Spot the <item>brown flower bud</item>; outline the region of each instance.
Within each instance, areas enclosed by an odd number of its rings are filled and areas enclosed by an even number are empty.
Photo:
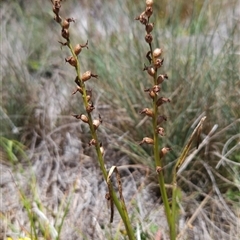
[[[145,13],[148,18],[152,15],[153,11],[153,8],[151,6],[147,6],[145,12]]]
[[[159,106],[160,106],[164,103],[170,102],[171,100],[169,98],[161,97],[157,100],[156,105]]]
[[[160,57],[162,52],[163,51],[159,48],[156,48],[153,52],[153,57],[156,58]]]
[[[88,50],[88,42],[87,40],[86,44],[83,45],[77,44],[74,49],[74,53],[77,55],[81,52],[82,48],[86,47]]]
[[[155,59],[154,62],[154,66],[155,68],[159,68],[163,65],[164,59]]]
[[[168,147],[163,147],[165,148],[162,148],[159,154],[160,156],[160,158],[162,158],[172,149]]]
[[[157,97],[157,93],[155,91],[154,92],[152,88],[148,88],[150,89],[144,89],[145,92],[149,92],[149,95],[153,100],[156,95]]]
[[[151,7],[152,7],[153,3],[153,0],[146,0],[146,6]]]
[[[162,75],[159,75],[157,79],[157,84],[161,84],[164,80],[164,79],[168,79],[168,75],[166,74]]]
[[[71,65],[75,67],[77,66],[77,61],[73,56],[69,56],[71,57],[65,58],[65,61],[69,63]]]
[[[155,72],[155,69],[151,66],[147,67],[145,64],[144,67],[143,71],[147,70],[147,71],[150,76],[154,76]]]
[[[150,117],[154,117],[152,116],[154,115],[152,110],[148,108],[144,108],[140,113],[140,114],[144,114]]]
[[[88,113],[92,112],[95,108],[93,105],[93,103],[89,103],[86,108],[86,110]]]
[[[67,40],[69,40],[69,30],[68,29],[64,29],[63,27],[62,32],[62,37],[66,39]]]
[[[146,25],[148,21],[148,19],[145,13],[145,12],[146,11],[142,12],[139,16],[135,18],[135,20],[139,20],[143,25]]]
[[[93,121],[93,125],[95,129],[95,130],[99,127],[102,122],[101,116],[99,114],[99,119],[94,119]]]
[[[91,139],[89,142],[89,146],[95,145],[93,146],[95,146],[97,142],[95,139]]]
[[[146,32],[148,33],[152,32],[154,25],[154,23],[148,23],[145,28]]]
[[[74,117],[81,120],[86,123],[90,122],[89,121],[88,117],[86,115],[82,114],[79,115],[75,114],[71,116],[73,116]]]
[[[105,151],[102,145],[102,143],[100,143],[100,151],[103,156],[105,152]]]
[[[144,143],[149,144],[154,144],[154,140],[153,139],[148,137],[144,137],[143,140],[138,144],[140,145]]]
[[[92,71],[89,71],[85,72],[82,76],[82,78],[81,78],[83,82],[84,82],[88,80],[92,77],[93,77],[97,78],[98,76],[99,75],[95,75],[90,72]]]
[[[164,136],[165,135],[164,131],[165,132],[163,128],[162,127],[158,127],[156,130],[156,131],[159,135]]]
[[[156,172],[159,174],[163,169],[161,166],[157,166],[156,168]]]
[[[153,39],[152,35],[149,33],[147,35],[146,33],[145,40],[147,43],[151,43]]]
[[[154,85],[152,89],[155,93],[158,93],[161,89],[162,88],[158,85]]]
[[[157,121],[157,125],[160,125],[163,121],[167,121],[167,117],[160,115],[159,117],[158,115]]]
[[[62,23],[62,28],[67,29],[69,28],[70,24],[70,22],[74,22],[76,21],[72,18],[69,18],[65,19]]]

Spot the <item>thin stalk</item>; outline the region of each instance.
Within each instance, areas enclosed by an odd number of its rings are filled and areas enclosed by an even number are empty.
[[[117,196],[115,190],[114,192],[112,185],[111,188],[111,195],[113,199],[112,199],[124,223],[128,236],[130,240],[134,240],[135,238],[133,230],[130,221],[126,207],[124,202],[120,201],[119,200]],[[100,147],[100,146],[96,132],[95,127],[94,129],[93,121],[91,113],[87,112],[89,122],[88,122],[90,129],[92,137],[92,139],[96,140],[95,150],[96,149],[98,161],[100,166],[101,171],[103,174],[105,180],[107,183],[107,175],[108,177],[107,171],[104,164],[104,161]],[[77,61],[76,70],[78,79],[80,80],[80,84],[82,88],[83,92],[82,96],[85,108],[88,106],[86,90],[85,85],[82,80],[81,77],[80,64],[78,59],[69,40],[68,42],[68,46],[73,56]]]

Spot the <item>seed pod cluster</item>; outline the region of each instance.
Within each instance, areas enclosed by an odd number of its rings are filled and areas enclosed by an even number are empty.
[[[152,100],[152,108],[147,107],[142,109],[140,112],[141,115],[147,116],[153,119],[152,123],[154,128],[154,137],[144,137],[140,143],[140,145],[145,144],[154,144],[156,143],[154,139],[158,138],[158,136],[162,137],[165,136],[165,131],[162,125],[168,119],[163,115],[159,114],[158,112],[161,106],[165,103],[170,102],[170,98],[159,96],[162,88],[161,85],[165,79],[169,79],[167,74],[158,74],[158,72],[164,63],[164,59],[162,57],[163,52],[161,48],[157,47],[153,49],[152,43],[153,45],[153,38],[152,33],[154,29],[154,24],[150,20],[153,13],[153,0],[146,0],[146,7],[144,11],[135,19],[140,21],[145,27],[145,40],[148,44],[150,50],[147,52],[146,57],[149,63],[148,65],[143,64],[145,65],[143,70],[147,72],[148,76],[152,79],[152,86],[143,90],[148,93],[148,94]],[[170,149],[165,147],[161,150],[159,154],[160,158],[164,156]]]

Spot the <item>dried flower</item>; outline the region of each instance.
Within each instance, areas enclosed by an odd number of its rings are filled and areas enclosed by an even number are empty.
[[[153,57],[156,58],[160,57],[162,52],[163,51],[159,48],[156,48],[153,52]]]
[[[73,114],[75,115],[71,115],[74,117],[81,120],[86,123],[90,122],[89,121],[88,117],[86,115],[82,114],[76,115],[78,114]]]
[[[159,154],[160,156],[160,158],[162,158],[172,149],[168,147],[163,147],[165,148],[162,148]]]
[[[159,106],[160,106],[164,103],[170,102],[171,100],[169,98],[161,97],[157,100],[156,105]]]
[[[75,67],[77,66],[77,61],[73,56],[69,56],[71,57],[65,58],[65,61],[69,63],[71,65]]]
[[[62,23],[62,28],[64,29],[68,29],[70,25],[70,22],[74,22],[76,21],[72,18],[69,18],[65,19]]]
[[[146,25],[145,29],[147,33],[148,33],[152,32],[154,25],[154,23],[150,23],[146,24]]]
[[[153,139],[148,137],[144,137],[143,140],[138,144],[140,145],[144,143],[150,144],[154,144],[154,140]]]
[[[102,119],[100,115],[99,114],[99,119],[94,119],[93,121],[93,125],[95,130],[99,127],[102,122]]]
[[[81,78],[83,82],[87,81],[88,80],[92,77],[93,77],[97,78],[98,76],[99,75],[92,74],[91,71],[88,71],[84,73]]]
[[[163,128],[162,127],[158,127],[156,130],[159,135],[164,136],[165,135],[164,131],[165,132]]]
[[[61,33],[63,38],[66,38],[64,39],[69,40],[69,30],[68,29],[64,29],[63,27],[62,32],[63,33]]]
[[[152,7],[153,3],[153,0],[146,0],[146,6],[151,7]]]
[[[159,117],[158,115],[157,121],[157,125],[160,125],[163,121],[167,121],[167,117],[166,117],[162,115],[160,115]]]
[[[166,74],[162,75],[159,75],[157,79],[157,84],[161,84],[164,80],[164,79],[168,79],[168,75]]]
[[[89,142],[89,146],[95,145],[93,146],[95,146],[97,142],[96,141],[95,139],[91,139]]]
[[[149,33],[147,33],[145,37],[145,41],[150,44],[152,42],[153,38],[151,34]]]
[[[144,108],[140,113],[140,114],[144,114],[150,117],[154,117],[152,116],[154,115],[152,110],[148,108]]]
[[[79,55],[80,51],[81,53],[82,48],[86,47],[88,50],[88,42],[87,40],[86,44],[83,45],[77,44],[74,49],[74,53],[77,55]]]
[[[147,6],[145,12],[146,15],[149,19],[150,17],[151,16],[153,12],[153,8],[151,6]]]

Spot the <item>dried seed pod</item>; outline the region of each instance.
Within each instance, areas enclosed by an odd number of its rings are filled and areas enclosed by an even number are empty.
[[[145,29],[147,33],[148,33],[152,32],[154,25],[154,23],[150,23],[146,24],[146,25]]]
[[[151,6],[147,6],[145,12],[145,14],[148,18],[151,17],[151,16],[153,12],[153,8]]]
[[[146,0],[146,6],[151,7],[152,7],[153,3],[153,0]]]
[[[65,58],[65,61],[69,63],[71,65],[75,67],[77,66],[77,61],[73,56],[69,56],[71,57]]]
[[[163,147],[165,148],[162,148],[159,154],[160,156],[160,158],[162,158],[172,149],[168,147]]]
[[[154,66],[155,68],[159,68],[163,65],[164,59],[155,59],[154,62]]]
[[[77,44],[74,49],[74,53],[77,55],[81,52],[82,48],[86,47],[87,49],[88,47],[88,42],[87,40],[86,44],[83,45]]]
[[[148,108],[144,108],[140,113],[140,114],[144,114],[150,117],[154,117],[152,116],[154,115],[152,110]]]
[[[160,125],[163,121],[167,121],[167,117],[166,117],[162,115],[160,115],[159,117],[158,115],[157,121],[157,125]]]
[[[152,89],[155,93],[158,93],[161,89],[162,88],[158,85],[154,85]]]
[[[139,20],[143,25],[146,25],[148,21],[148,19],[145,13],[145,12],[146,11],[142,12],[139,16],[135,18],[135,20]]]
[[[62,28],[67,29],[69,28],[70,24],[70,22],[74,22],[76,21],[72,18],[69,18],[65,19],[62,23]]]
[[[156,131],[159,135],[164,136],[165,134],[165,132],[163,128],[162,127],[158,127],[156,130]]]
[[[146,42],[150,44],[152,42],[153,38],[151,34],[149,32],[147,35],[146,33],[145,40]]]
[[[99,119],[94,119],[93,121],[93,125],[95,129],[95,130],[99,127],[102,122],[101,116],[99,114]]]
[[[157,84],[161,84],[164,80],[164,79],[168,79],[168,75],[166,74],[162,75],[159,75],[157,79]]]
[[[163,169],[161,166],[157,166],[156,168],[156,172],[159,174]]]
[[[144,137],[143,140],[138,144],[140,145],[144,143],[149,144],[154,144],[154,140],[153,139],[148,137]]]
[[[161,97],[157,100],[156,105],[159,106],[160,106],[164,103],[170,102],[171,100],[169,98]]]
[[[95,108],[93,105],[93,103],[89,103],[86,108],[86,110],[88,113],[92,112]]]
[[[156,95],[157,97],[157,93],[152,90],[152,88],[148,88],[150,89],[144,89],[145,92],[149,92],[149,96],[153,99],[155,98]]]
[[[103,156],[105,152],[105,151],[102,145],[102,143],[100,143],[100,151]]]
[[[147,70],[147,71],[150,76],[154,76],[155,72],[155,69],[151,66],[147,67],[145,64],[144,67],[143,71]]]
[[[162,52],[163,51],[159,48],[156,48],[153,52],[153,57],[156,58],[160,57]]]
[[[89,121],[88,117],[86,115],[82,114],[76,115],[78,114],[73,114],[75,115],[71,115],[74,117],[81,120],[86,123],[90,122]]]
[[[63,33],[61,33],[63,38],[66,38],[64,39],[69,40],[69,30],[68,29],[64,29],[63,27],[62,32]]]
[[[83,82],[87,81],[88,80],[92,77],[93,77],[97,78],[98,76],[99,75],[92,74],[91,71],[89,71],[85,72],[82,76],[82,78],[81,78]]]
[[[89,142],[89,146],[95,145],[93,146],[95,146],[97,142],[95,139],[91,139]]]

